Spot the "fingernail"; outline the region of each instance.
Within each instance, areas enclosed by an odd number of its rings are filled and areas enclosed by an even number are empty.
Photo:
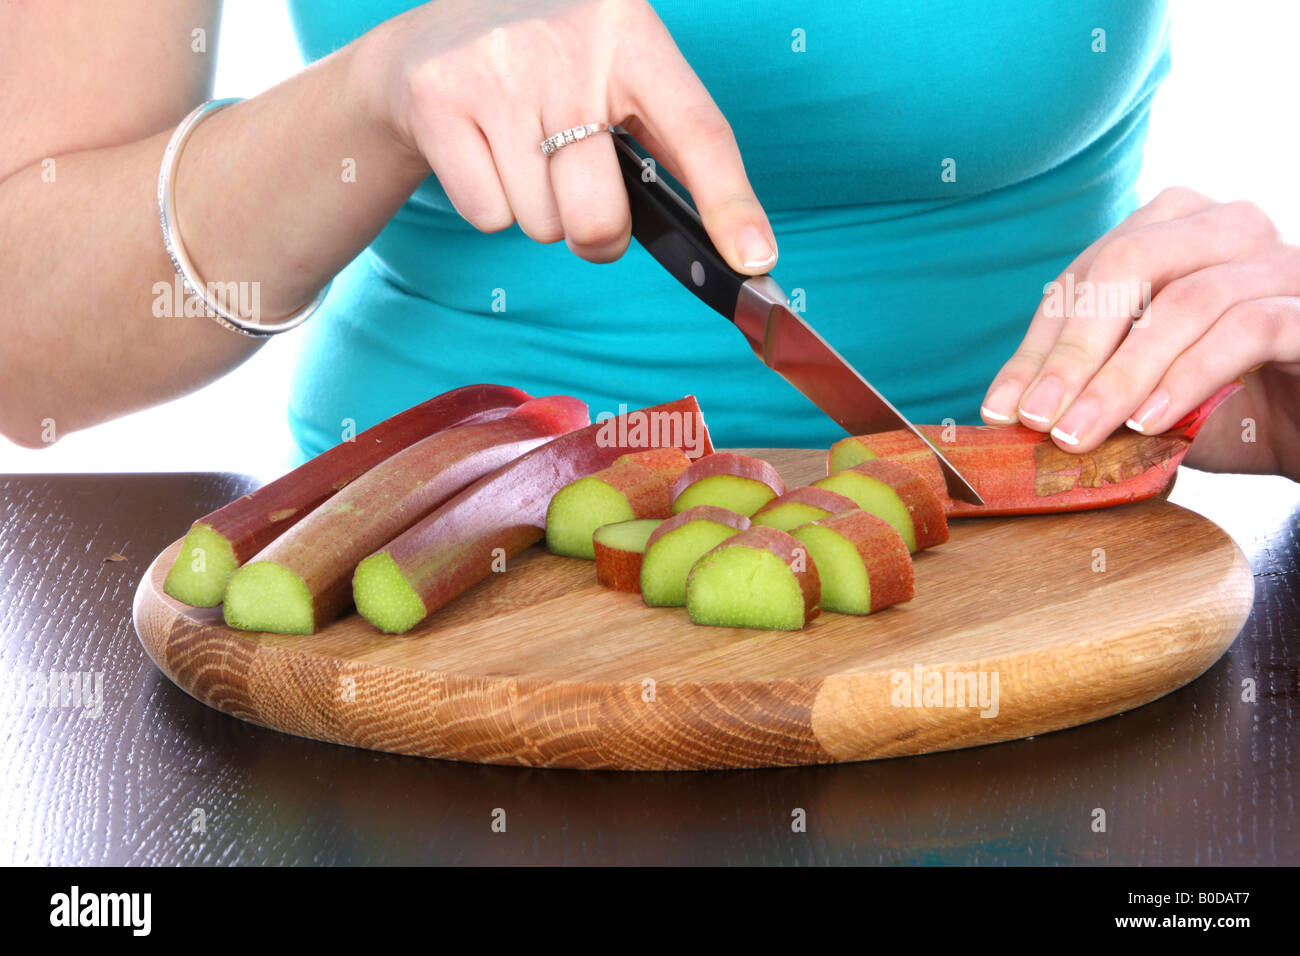
[[[1153,423],[1155,418],[1161,414],[1170,404],[1170,395],[1162,388],[1152,393],[1147,400],[1132,417],[1127,420],[1126,425],[1138,432],[1145,432],[1148,425]]]
[[[1052,420],[1064,396],[1064,385],[1057,377],[1049,375],[1039,381],[1020,402],[1019,411],[1020,417],[1036,423],[1046,423]]]
[[[739,234],[737,238],[737,251],[746,269],[753,270],[763,269],[772,265],[776,259],[776,254],[771,245],[759,230],[753,226],[746,226]]]
[[[1016,403],[1020,393],[1020,386],[1015,381],[1004,381],[991,390],[980,410],[981,414],[985,419],[993,422],[1004,423],[1012,421],[1015,413]]]
[[[1086,396],[1076,401],[1055,427],[1051,431],[1051,435],[1069,446],[1077,445],[1086,438],[1100,416],[1100,406],[1098,400],[1090,396]]]

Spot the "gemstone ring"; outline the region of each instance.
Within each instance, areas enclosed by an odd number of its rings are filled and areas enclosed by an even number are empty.
[[[593,123],[572,127],[545,139],[540,144],[541,150],[544,155],[549,156],[562,147],[581,140],[598,133],[607,132],[613,132],[610,123]]]

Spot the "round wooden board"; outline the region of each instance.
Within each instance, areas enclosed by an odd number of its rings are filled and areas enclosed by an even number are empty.
[[[192,609],[163,594],[162,583],[181,542],[158,556],[137,588],[134,625],[153,662],[178,686],[210,707],[275,730],[364,748],[463,761],[588,769],[708,769],[846,762],[959,748],[1014,739],[1094,721],[1157,699],[1198,677],[1226,652],[1253,606],[1253,579],[1249,562],[1229,536],[1209,520],[1161,499],[1075,514],[955,520],[949,543],[915,556],[916,599],[865,618],[824,613],[799,633],[694,626],[683,609],[646,608],[637,596],[601,589],[590,562],[556,557],[537,546],[402,637],[380,634],[353,612],[312,637],[243,632],[224,627],[218,609]],[[824,451],[764,450],[792,487],[824,475]],[[984,702],[960,699],[968,688],[983,685]]]

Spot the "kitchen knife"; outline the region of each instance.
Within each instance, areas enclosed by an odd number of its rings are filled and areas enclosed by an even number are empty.
[[[627,131],[616,126],[613,136],[631,207],[632,235],[667,271],[705,303],[736,325],[761,361],[783,377],[852,436],[904,428],[929,442],[910,422],[808,324],[788,307],[787,297],[770,275],[752,277],[733,271],[710,241],[697,212],[663,175]],[[984,503],[969,482],[935,449],[950,497],[974,504]]]

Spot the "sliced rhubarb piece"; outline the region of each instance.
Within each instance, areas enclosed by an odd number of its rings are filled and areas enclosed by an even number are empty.
[[[823,488],[851,497],[864,510],[884,519],[899,531],[911,553],[948,541],[948,530],[943,506],[931,485],[914,470],[897,461],[878,459],[865,461],[814,483],[814,487]]]
[[[226,589],[223,608],[226,623],[240,629],[309,635],[330,622],[351,602],[351,578],[358,562],[418,521],[468,484],[549,440],[589,424],[587,406],[579,400],[565,395],[531,399],[498,420],[448,429],[419,441],[378,465],[337,493],[235,572]]]
[[[804,544],[786,532],[770,527],[753,527],[727,539],[701,557],[691,569],[686,590],[686,605],[691,620],[696,624],[771,629],[797,630],[816,617],[820,610],[821,584],[817,565]]]
[[[669,490],[676,477],[687,469],[691,460],[680,448],[671,448],[624,455],[609,467],[571,483],[558,491],[549,505],[546,520],[546,538],[548,547],[553,553],[588,559],[594,558],[592,534],[601,525],[639,518],[667,518],[671,513]]]
[[[833,515],[795,529],[791,534],[805,544],[819,572],[821,583],[821,605],[824,610],[848,614],[865,615],[889,606],[911,600],[914,595],[914,575],[912,561],[906,545],[898,531],[886,521],[865,511],[854,511]]]
[[[789,491],[771,500],[751,516],[754,526],[767,526],[786,531],[830,515],[858,509],[857,503],[847,496],[822,488],[804,486]]]
[[[693,459],[680,448],[674,446],[670,447],[652,449],[623,456],[619,461],[632,461],[656,472],[665,478],[671,485],[690,465]]]
[[[499,419],[531,397],[516,387],[482,384],[454,389],[398,414],[319,455],[281,477],[194,522],[165,581],[164,590],[175,599],[194,606],[212,607],[220,604],[231,573],[335,493],[385,459],[424,438],[449,427]]]
[[[699,505],[724,507],[742,514],[751,515],[766,503],[785,491],[784,483],[774,466],[764,460],[739,454],[723,452],[704,457],[695,462],[678,477],[671,490],[673,513],[678,513]]]
[[[750,526],[749,518],[732,510],[708,505],[699,505],[684,511],[661,523],[648,540],[640,574],[640,588],[644,602],[651,606],[682,606],[685,602],[686,581],[691,568],[698,558],[724,540]]]
[[[593,535],[595,565],[598,583],[609,589],[640,594],[640,574],[644,552],[650,536],[662,522],[662,518],[628,520],[598,527]]]
[[[874,458],[896,460],[919,472],[934,490],[949,517],[984,515],[1013,515],[1062,512],[1108,507],[1147,499],[1165,492],[1203,423],[1219,405],[1243,386],[1238,381],[1227,385],[1169,429],[1158,435],[1143,435],[1123,426],[1092,451],[1080,454],[1063,451],[1045,434],[1017,424],[1000,426],[916,426],[978,492],[986,504],[975,505],[948,497],[938,460],[930,448],[910,431],[900,430],[847,438],[833,445],[828,456],[828,471],[833,473]]]
[[[476,481],[359,564],[353,578],[353,595],[358,611],[380,630],[402,634],[476,583],[507,567],[507,561],[543,538],[546,510],[554,494],[567,483],[608,467],[626,453],[675,444],[694,457],[713,451],[696,399],[689,397],[609,419],[550,441]]]

